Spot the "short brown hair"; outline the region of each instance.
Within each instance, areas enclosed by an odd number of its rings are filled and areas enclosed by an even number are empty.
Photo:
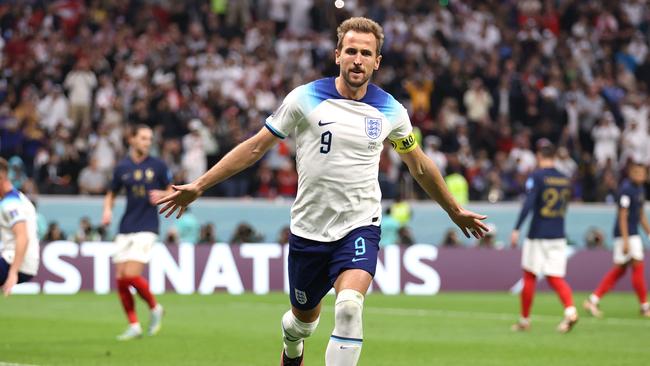
[[[0,172],[2,172],[7,173],[9,169],[9,165],[7,160],[1,157],[0,158]]]
[[[138,133],[140,130],[144,129],[151,130],[151,126],[150,128],[148,125],[140,123],[141,124],[135,124],[132,129],[130,135],[131,137],[135,137]]]
[[[383,28],[376,22],[370,19],[363,17],[352,17],[341,23],[337,29],[337,35],[338,39],[337,44],[337,50],[341,51],[342,49],[343,38],[348,31],[353,31],[361,33],[370,33],[374,35],[377,41],[376,55],[381,55],[381,50],[384,40]]]

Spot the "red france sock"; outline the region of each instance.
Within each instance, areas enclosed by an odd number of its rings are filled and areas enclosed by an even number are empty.
[[[619,266],[615,266],[609,271],[601,281],[598,287],[594,292],[594,293],[598,298],[602,298],[615,284],[625,273],[625,267]]]
[[[523,282],[524,280],[524,285],[521,294],[521,316],[524,318],[529,318],[531,308],[534,296],[536,283],[536,276],[530,272],[524,270]]]
[[[647,302],[647,293],[644,275],[644,262],[637,262],[632,265],[632,283],[640,303],[643,304]]]
[[[549,284],[555,291],[558,295],[561,301],[565,308],[567,308],[574,305],[572,295],[572,291],[570,287],[563,277],[547,276],[547,281]]]
[[[120,299],[127,317],[130,324],[138,323],[137,314],[136,316],[134,300],[129,288],[129,283],[128,279],[122,278],[117,279],[117,288]]]
[[[128,278],[129,284],[135,288],[138,293],[148,304],[151,310],[158,304],[153,294],[151,293],[148,282],[143,276],[139,276],[135,277]]]

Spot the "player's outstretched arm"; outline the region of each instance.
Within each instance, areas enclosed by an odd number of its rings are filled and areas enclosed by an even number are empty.
[[[483,237],[485,233],[489,231],[486,225],[481,221],[488,217],[465,209],[459,205],[448,190],[443,178],[434,162],[426,156],[419,146],[409,152],[399,155],[408,167],[411,174],[418,183],[432,199],[439,203],[442,208],[446,211],[452,220],[462,231],[466,237],[470,238],[470,233],[477,238]]]
[[[12,231],[15,238],[15,256],[9,270],[7,278],[3,286],[3,292],[5,297],[9,296],[13,287],[18,283],[18,273],[24,259],[27,249],[28,242],[27,225],[25,221],[19,221],[12,226]]]
[[[199,197],[206,190],[216,184],[236,174],[250,166],[262,158],[267,151],[276,144],[279,138],[273,135],[267,128],[263,127],[256,135],[238,145],[228,153],[217,163],[199,178],[192,182],[184,185],[172,186],[173,192],[158,200],[155,204],[166,204],[160,209],[160,213],[168,217],[178,210],[177,218],[181,217],[187,206]]]

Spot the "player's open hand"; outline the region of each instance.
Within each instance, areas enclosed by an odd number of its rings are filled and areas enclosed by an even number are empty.
[[[12,271],[9,271],[8,276],[2,288],[5,297],[9,296],[14,285],[16,285],[18,281],[18,274]]]
[[[161,198],[155,202],[156,205],[165,204],[159,211],[160,214],[165,214],[165,217],[169,217],[178,210],[176,218],[180,218],[187,208],[188,205],[199,197],[202,193],[195,183],[188,184],[176,186],[177,185],[172,185],[173,192]]]
[[[467,238],[470,238],[470,233],[477,239],[484,237],[489,230],[489,228],[481,221],[486,219],[487,216],[478,214],[468,210],[461,208],[458,212],[454,214],[449,214],[452,220],[462,231]]]
[[[518,246],[519,236],[519,231],[517,230],[513,230],[511,234],[511,243],[510,243],[512,248],[516,248]]]
[[[112,218],[112,211],[106,210],[104,210],[102,217],[101,225],[103,226],[107,226],[111,224]]]

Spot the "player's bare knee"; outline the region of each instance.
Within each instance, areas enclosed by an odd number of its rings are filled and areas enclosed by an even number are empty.
[[[364,296],[359,291],[348,289],[344,289],[337,295],[335,307],[335,328],[334,332],[337,336],[348,337],[361,338],[362,332],[362,316]]]

